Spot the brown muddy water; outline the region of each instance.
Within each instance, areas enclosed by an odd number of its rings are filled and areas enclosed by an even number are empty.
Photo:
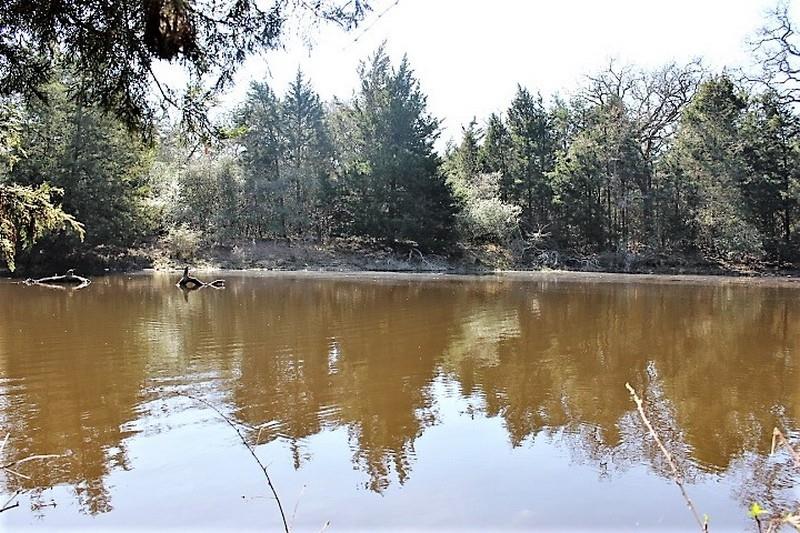
[[[746,514],[753,500],[772,510],[800,501],[799,477],[790,472],[785,452],[769,456],[772,428],[777,425],[796,437],[800,404],[800,290],[789,284],[742,283],[723,280],[662,283],[642,278],[535,275],[481,277],[224,273],[229,287],[185,293],[174,286],[176,275],[148,274],[103,277],[79,292],[0,282],[0,436],[11,435],[0,455],[2,465],[31,454],[61,454],[60,458],[26,463],[15,469],[29,479],[0,472],[0,503],[20,488],[19,507],[0,513],[2,531],[91,529],[281,530],[279,515],[259,469],[230,426],[210,408],[179,393],[205,399],[236,422],[270,472],[294,530],[307,531],[382,530],[691,529],[696,527],[666,464],[645,432],[624,385],[629,382],[644,395],[653,422],[674,453],[696,507],[710,517],[711,531],[754,529]]]

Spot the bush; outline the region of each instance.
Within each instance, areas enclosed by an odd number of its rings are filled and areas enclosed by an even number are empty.
[[[516,205],[502,201],[499,194],[501,177],[500,173],[482,173],[467,181],[461,181],[453,184],[455,194],[461,201],[462,207],[457,216],[457,226],[460,236],[469,242],[488,242],[503,243],[508,241],[518,229],[519,219],[521,208]]]
[[[170,229],[167,235],[163,240],[166,249],[170,257],[179,260],[187,260],[193,258],[197,253],[199,249],[201,240],[201,233],[191,229],[184,225]]]

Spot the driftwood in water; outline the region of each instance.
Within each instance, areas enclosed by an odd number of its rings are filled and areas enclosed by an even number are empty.
[[[192,290],[201,288],[207,286],[218,288],[224,287],[225,281],[222,279],[218,279],[208,283],[203,282],[197,278],[189,276],[189,267],[185,267],[182,276],[177,285],[178,286],[183,289]]]
[[[87,286],[92,282],[87,278],[80,276],[74,274],[74,269],[69,269],[65,275],[56,275],[44,278],[34,279],[29,278],[25,280],[25,284],[30,285],[34,284],[38,285],[51,286],[70,285],[75,285],[75,288],[82,288]]]

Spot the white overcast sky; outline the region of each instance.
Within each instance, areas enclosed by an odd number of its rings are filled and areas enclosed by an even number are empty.
[[[287,38],[286,48],[248,61],[238,74],[236,87],[221,100],[226,107],[242,99],[250,80],[266,80],[281,95],[299,66],[307,75],[323,99],[349,98],[358,85],[356,66],[386,39],[391,57],[396,60],[406,53],[427,96],[430,112],[443,121],[442,141],[460,137],[461,126],[476,116],[481,123],[491,112],[506,110],[518,82],[548,98],[556,92],[567,93],[578,87],[584,75],[601,69],[612,59],[651,68],[674,60],[685,61],[700,57],[713,69],[748,65],[751,61],[746,41],[764,21],[764,13],[777,4],[775,0],[446,0],[401,0],[378,18],[395,0],[373,0],[374,10],[358,30],[348,33],[332,27],[313,32],[314,45],[310,49],[298,38]],[[792,11],[797,11],[800,0],[792,0]]]

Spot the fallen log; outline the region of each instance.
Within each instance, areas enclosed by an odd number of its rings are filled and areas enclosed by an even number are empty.
[[[82,288],[89,285],[92,281],[90,279],[74,274],[74,269],[69,269],[65,275],[57,275],[36,279],[27,278],[24,282],[27,285],[46,285],[44,286],[74,285],[78,288]]]
[[[188,266],[184,268],[183,274],[177,285],[180,288],[189,290],[193,290],[208,286],[219,288],[224,287],[225,280],[221,279],[218,279],[208,283],[202,281],[195,277],[189,276],[189,268]]]

